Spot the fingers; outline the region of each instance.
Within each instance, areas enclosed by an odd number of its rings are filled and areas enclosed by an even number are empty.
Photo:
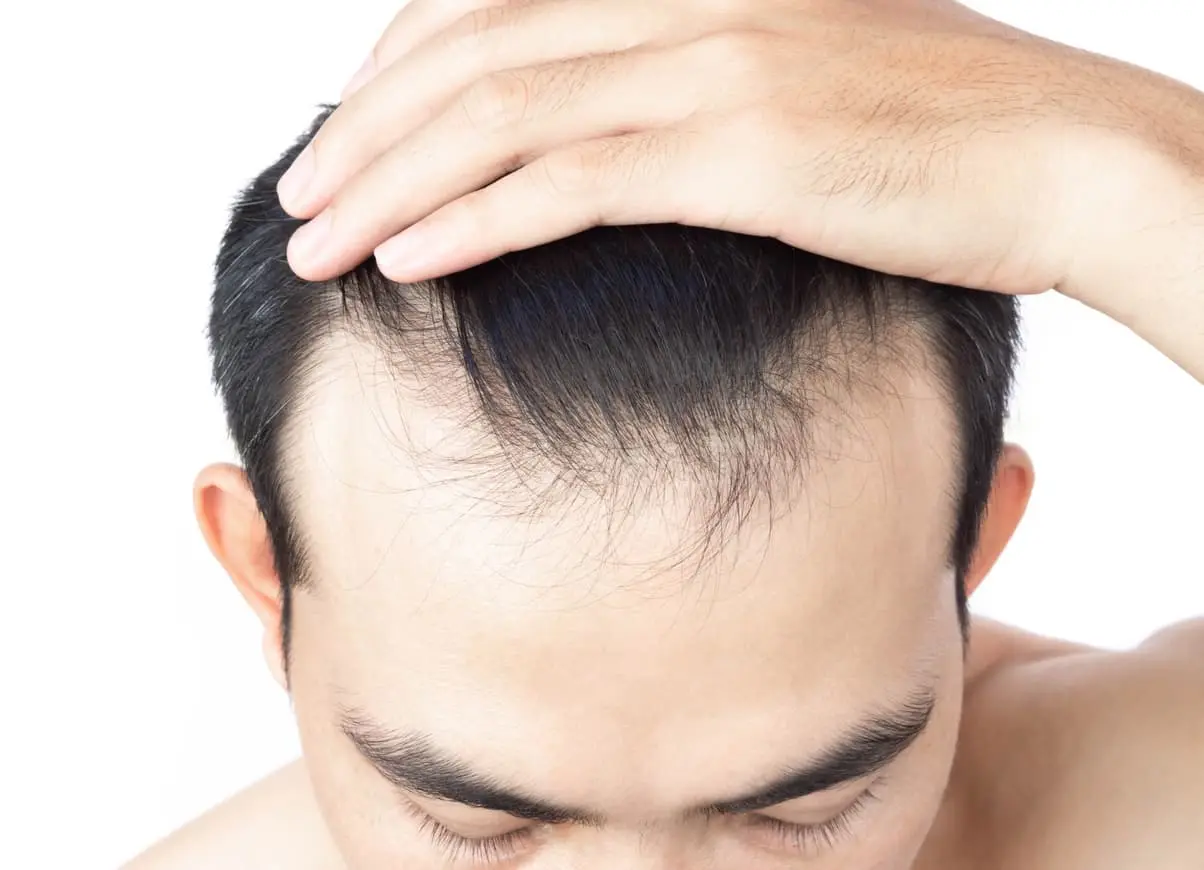
[[[394,62],[332,114],[297,161],[277,187],[283,208],[296,218],[309,218],[328,204],[334,192],[406,134],[439,113],[457,93],[481,77],[501,70],[532,66],[573,57],[619,51],[639,44],[665,30],[671,18],[658,4],[641,4],[636,0],[557,0],[511,3],[479,8]],[[421,23],[434,13],[423,13],[424,0],[415,0],[413,8]]]
[[[671,221],[675,205],[663,196],[669,164],[682,144],[675,134],[664,131],[627,134],[579,143],[542,157],[480,191],[465,196],[438,211],[402,235],[379,247],[376,253],[379,268],[393,280],[413,281],[469,267],[511,251],[524,249],[606,223],[648,223]]]
[[[528,5],[539,0],[410,0],[393,19],[376,43],[360,72],[343,90],[341,97],[344,101],[374,77],[393,63],[453,24],[474,12],[486,10],[492,7]]]
[[[599,225],[623,225],[678,222],[723,229],[738,223],[744,233],[755,227],[766,196],[764,179],[751,172],[716,177],[708,172],[712,167],[725,165],[718,159],[721,144],[688,127],[674,127],[597,139],[553,151],[483,189],[456,200],[402,234],[380,246],[376,252],[378,266],[385,275],[397,281],[417,281],[464,269],[509,252],[544,244]]]
[[[305,249],[314,232],[310,226],[300,229],[289,244],[289,260],[296,273],[310,280],[325,280],[362,262],[377,244],[460,196],[470,193],[548,152],[577,142],[680,123],[698,110],[705,97],[695,78],[650,100],[639,93],[648,81],[663,81],[683,64],[682,49],[663,51],[634,51],[621,54],[589,56],[532,68],[495,73],[470,86],[434,120],[400,142],[341,188],[323,216],[330,225],[320,248]]]

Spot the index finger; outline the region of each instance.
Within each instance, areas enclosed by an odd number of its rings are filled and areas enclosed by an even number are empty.
[[[392,20],[374,45],[363,65],[342,91],[341,100],[345,100],[370,81],[378,72],[469,13],[488,6],[507,5],[508,0],[408,0]]]

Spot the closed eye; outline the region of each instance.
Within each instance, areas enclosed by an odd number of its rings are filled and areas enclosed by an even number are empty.
[[[444,854],[446,861],[450,864],[466,860],[472,864],[482,865],[499,864],[513,859],[530,845],[534,832],[533,826],[527,826],[501,834],[478,838],[470,837],[455,832],[410,801],[403,801],[406,810],[419,821],[419,831],[426,834],[435,846]]]
[[[750,815],[744,820],[747,826],[767,836],[773,846],[810,855],[831,849],[850,837],[853,831],[853,823],[870,805],[879,799],[871,786],[862,792],[859,796],[836,816],[821,823],[811,824],[794,823],[763,815]]]

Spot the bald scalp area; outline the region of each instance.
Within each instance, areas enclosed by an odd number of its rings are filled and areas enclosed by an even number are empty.
[[[617,589],[662,580],[731,575],[735,566],[764,560],[784,525],[810,537],[839,510],[861,512],[865,522],[898,532],[900,517],[924,517],[918,538],[936,554],[947,556],[956,500],[957,450],[955,422],[940,382],[930,371],[880,363],[876,378],[832,380],[807,403],[808,416],[777,428],[796,445],[786,461],[780,444],[757,453],[748,437],[732,445],[730,436],[714,435],[715,466],[701,469],[662,435],[645,451],[599,445],[592,466],[568,468],[526,446],[503,442],[464,375],[455,383],[450,365],[436,383],[418,378],[375,343],[346,330],[330,337],[305,389],[308,400],[291,432],[292,497],[300,527],[311,531],[309,553],[320,576],[363,579],[392,553],[408,552],[408,564],[439,557],[458,569],[424,573],[464,576],[471,561],[484,576],[539,574],[562,579],[608,577]],[[849,545],[865,552],[874,535],[865,527]],[[758,486],[746,502],[732,487],[751,486],[754,477]],[[725,447],[737,454],[726,467],[717,452]],[[740,466],[759,460],[756,472]]]

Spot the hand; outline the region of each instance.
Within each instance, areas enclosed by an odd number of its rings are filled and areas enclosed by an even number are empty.
[[[295,217],[323,216],[300,230],[289,245],[289,261],[299,276],[321,281],[354,267],[374,250],[382,272],[399,282],[433,277],[601,224],[676,222],[779,238],[789,244],[876,270],[1010,293],[1040,292],[1064,282],[1084,230],[1083,214],[1070,214],[1080,196],[1063,181],[1097,140],[1133,127],[1114,97],[1129,67],[1028,35],[946,0],[413,0],[392,23],[375,48],[367,82],[346,96],[281,186],[282,205]],[[304,188],[294,185],[307,159],[313,174]],[[1094,203],[1107,198],[1107,188],[1096,186]]]

